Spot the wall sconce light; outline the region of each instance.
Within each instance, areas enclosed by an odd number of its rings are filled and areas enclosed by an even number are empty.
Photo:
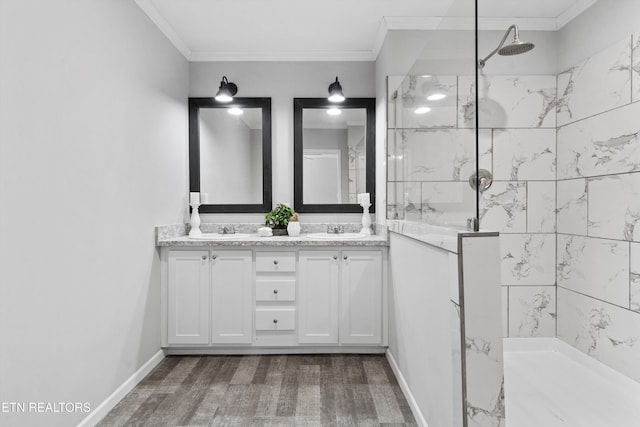
[[[345,97],[342,91],[342,88],[338,80],[337,76],[335,82],[330,85],[328,89],[329,94],[328,99],[329,101],[334,102],[341,102],[345,100]]]
[[[236,84],[229,82],[226,76],[223,76],[219,89],[215,97],[216,100],[220,102],[229,102],[233,100],[233,96],[237,93],[238,88]]]

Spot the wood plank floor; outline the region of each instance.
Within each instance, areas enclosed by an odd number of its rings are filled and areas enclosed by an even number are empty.
[[[103,427],[112,426],[375,426],[416,426],[415,421],[405,398],[385,357],[381,355],[271,355],[249,356],[168,356],[120,402],[106,416],[98,425]]]

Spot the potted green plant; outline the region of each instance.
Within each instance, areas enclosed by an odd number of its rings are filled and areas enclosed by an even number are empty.
[[[295,212],[288,206],[284,204],[279,204],[265,215],[265,225],[271,227],[273,231],[273,235],[287,235],[287,226],[291,217]]]

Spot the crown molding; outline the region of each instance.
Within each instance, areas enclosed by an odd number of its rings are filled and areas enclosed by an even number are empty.
[[[191,50],[168,22],[164,18],[154,5],[152,0],[135,0],[135,2],[176,48],[187,60],[190,60]]]
[[[371,51],[319,51],[315,52],[311,51],[275,52],[266,51],[230,52],[209,52],[211,51],[195,52],[192,51],[188,59],[192,62],[231,62],[235,61],[242,62],[275,62],[279,61],[288,62],[357,62],[376,61]]]
[[[567,9],[560,14],[557,18],[557,29],[559,30],[594,4],[595,4],[597,0],[582,0],[577,2],[572,5]]]
[[[370,51],[322,51],[318,52],[302,51],[286,52],[264,51],[234,52],[204,51],[192,51],[174,29],[164,18],[155,6],[152,0],[133,0],[176,48],[189,62],[232,61],[292,61],[296,62],[365,61],[376,61],[389,30],[473,30],[475,23],[475,17],[383,17],[378,28]],[[517,24],[520,30],[531,31],[557,31],[594,4],[598,0],[580,0],[554,18],[510,18],[478,17],[478,30],[503,30],[513,24]]]

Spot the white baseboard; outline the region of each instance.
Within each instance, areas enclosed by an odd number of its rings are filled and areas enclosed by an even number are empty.
[[[385,354],[394,373],[397,379],[401,389],[405,396],[416,421],[419,426],[424,427],[428,427],[426,420],[423,415],[400,369],[392,355],[388,349]]]
[[[78,424],[78,427],[90,427],[94,426],[112,409],[155,367],[165,358],[164,351],[160,350],[155,354],[135,372],[109,396],[88,415],[83,421]]]
[[[248,355],[301,354],[333,354],[337,353],[344,354],[385,354],[386,347],[370,346],[327,346],[323,347],[313,346],[306,347],[302,346],[280,347],[242,347],[226,346],[224,347],[191,348],[185,347],[168,347],[164,349],[166,355]]]

